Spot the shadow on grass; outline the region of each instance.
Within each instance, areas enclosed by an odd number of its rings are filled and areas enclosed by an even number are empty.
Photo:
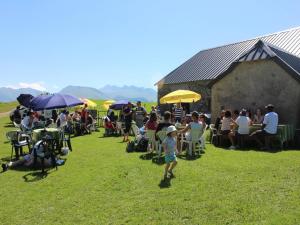
[[[162,179],[160,182],[158,186],[162,189],[166,188],[170,188],[171,186],[171,179],[169,178],[165,178],[167,179]]]
[[[139,158],[143,160],[150,160],[154,158],[155,154],[151,152],[152,153],[147,153],[142,155],[141,154]]]
[[[193,156],[185,155],[178,155],[177,157],[183,160],[192,161],[196,160],[201,158],[203,156],[200,154],[196,154],[198,155],[191,155]]]
[[[36,172],[38,171],[33,171],[35,172],[31,172],[23,176],[24,181],[29,183],[34,182],[36,182],[44,179],[48,176],[48,172],[46,170],[44,173],[40,171]]]
[[[14,124],[10,123],[6,123],[8,124],[4,125],[5,128],[15,128]]]

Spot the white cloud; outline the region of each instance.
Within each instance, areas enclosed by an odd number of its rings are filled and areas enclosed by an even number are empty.
[[[38,82],[30,83],[22,82],[17,83],[19,84],[13,85],[8,85],[7,87],[15,89],[24,88],[30,88],[35,89],[41,91],[46,91],[46,89],[44,85],[44,82]]]

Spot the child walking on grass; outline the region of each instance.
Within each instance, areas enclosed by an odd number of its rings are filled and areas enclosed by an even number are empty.
[[[177,160],[176,156],[177,150],[177,145],[176,141],[177,131],[175,127],[176,126],[169,126],[167,129],[167,136],[165,140],[163,142],[163,146],[165,154],[165,161],[166,163],[164,175],[164,179],[170,178],[174,177],[173,172],[173,170],[177,164]]]

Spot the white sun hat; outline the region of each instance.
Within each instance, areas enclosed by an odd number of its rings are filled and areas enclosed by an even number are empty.
[[[176,132],[177,131],[176,127],[172,125],[173,126],[169,126],[167,129],[166,133],[168,136],[169,133]]]

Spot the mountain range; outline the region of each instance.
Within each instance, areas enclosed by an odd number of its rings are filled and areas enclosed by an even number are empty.
[[[80,86],[67,86],[58,92],[60,93],[73,95],[77,97],[82,97],[92,99],[109,99],[120,100],[124,99],[132,101],[136,101],[139,100],[143,102],[152,102],[156,101],[157,97],[157,93],[154,89],[132,86],[126,86],[120,87],[112,85],[107,85],[98,89],[96,88]],[[5,87],[0,87],[0,102],[6,102],[15,101],[18,96],[23,93],[26,94],[31,94],[34,96],[41,94],[42,92],[38,90],[27,88],[16,89]]]

